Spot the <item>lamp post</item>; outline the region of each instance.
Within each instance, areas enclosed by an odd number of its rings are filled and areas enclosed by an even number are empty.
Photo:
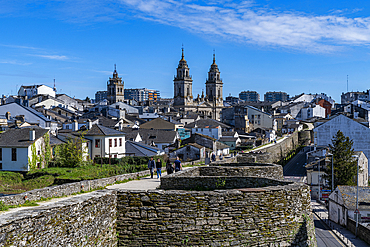
[[[358,223],[359,212],[358,209],[358,183],[359,167],[358,169],[359,156],[357,155],[353,155],[352,157],[356,158],[357,174],[357,179],[356,177],[357,183],[356,200],[356,211],[355,209],[356,221],[355,236],[357,239]]]
[[[334,190],[334,173],[333,158],[333,154],[329,153],[328,152],[327,156],[331,156],[331,163],[332,177],[332,191],[331,192],[335,191]]]
[[[319,157],[314,158],[317,160],[318,168],[318,183],[319,197],[319,201],[320,199],[320,193],[321,195],[320,190],[321,192],[320,183],[320,163],[321,161]]]

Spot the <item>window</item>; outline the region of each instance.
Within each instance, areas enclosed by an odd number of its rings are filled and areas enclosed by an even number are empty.
[[[0,170],[2,170],[2,163],[0,163]]]
[[[0,148],[0,162],[2,159],[2,148]]]
[[[17,161],[17,149],[16,148],[12,148],[12,161]]]
[[[122,146],[122,138],[119,138],[119,146]]]
[[[41,151],[39,149],[37,152],[37,155],[40,155],[41,153]]]
[[[112,147],[112,139],[109,139],[109,147]]]
[[[100,139],[96,139],[95,142],[95,148],[100,148]]]
[[[114,141],[114,146],[117,147],[117,138],[115,138]]]

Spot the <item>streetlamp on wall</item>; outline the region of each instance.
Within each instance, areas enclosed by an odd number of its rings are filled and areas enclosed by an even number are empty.
[[[318,165],[318,191],[319,189],[318,196],[319,201],[321,197],[320,196],[321,192],[320,194],[321,190],[320,185],[320,163],[321,161],[319,157],[316,157],[315,159]]]
[[[327,156],[331,156],[331,163],[332,177],[332,191],[330,192],[333,192],[335,188],[334,187],[334,173],[333,158],[333,154],[331,153],[327,153]]]
[[[358,167],[359,157],[358,155],[354,155],[351,157],[356,158],[357,174],[357,179],[356,177],[357,182],[356,199],[356,207],[355,214],[356,220],[355,237],[357,237],[358,227],[359,210],[358,209],[358,183],[359,169]]]

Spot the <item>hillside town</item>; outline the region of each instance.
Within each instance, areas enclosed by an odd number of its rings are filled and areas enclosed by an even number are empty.
[[[25,172],[44,168],[48,165],[42,157],[46,145],[54,155],[54,150],[70,141],[81,142],[77,147],[84,150],[83,159],[98,163],[126,157],[143,157],[166,156],[171,163],[178,159],[182,162],[194,163],[199,162],[207,164],[218,162],[222,162],[238,156],[261,163],[258,155],[266,152],[266,148],[274,146],[293,136],[297,136],[301,150],[284,167],[285,180],[296,178],[310,186],[311,199],[316,200],[328,208],[327,218],[339,225],[347,227],[357,217],[363,227],[370,227],[370,191],[369,186],[370,124],[370,91],[341,93],[341,102],[336,102],[325,93],[313,93],[290,96],[285,92],[266,92],[262,101],[259,94],[251,88],[240,92],[239,96],[223,96],[223,84],[229,82],[221,80],[221,73],[214,53],[205,83],[205,90],[193,94],[193,79],[183,50],[174,74],[173,85],[173,98],[161,98],[159,90],[143,88],[125,88],[124,78],[120,77],[116,65],[106,84],[102,81],[102,90],[96,92],[95,98],[78,99],[58,92],[55,82],[53,87],[44,84],[20,86],[17,95],[2,95],[0,107],[0,171]],[[326,167],[331,165],[333,156],[330,152],[332,141],[338,130],[353,142],[354,156],[359,170],[356,181],[358,187],[331,183],[325,176]],[[281,162],[277,159],[267,163]],[[355,193],[360,186],[360,195]]]

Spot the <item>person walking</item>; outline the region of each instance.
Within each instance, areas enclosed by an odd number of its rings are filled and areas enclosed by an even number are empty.
[[[161,176],[162,163],[160,159],[158,157],[156,164],[157,179],[159,179]]]
[[[181,161],[180,161],[178,156],[177,155],[175,162],[174,161],[175,167],[175,172],[178,172],[182,170],[182,168]]]
[[[166,165],[166,170],[168,175],[173,173],[174,169],[172,163],[171,165],[170,159],[168,159]]]
[[[153,173],[156,166],[155,161],[154,162],[153,157],[151,157],[148,163],[148,169],[150,170],[151,178],[153,178]]]

